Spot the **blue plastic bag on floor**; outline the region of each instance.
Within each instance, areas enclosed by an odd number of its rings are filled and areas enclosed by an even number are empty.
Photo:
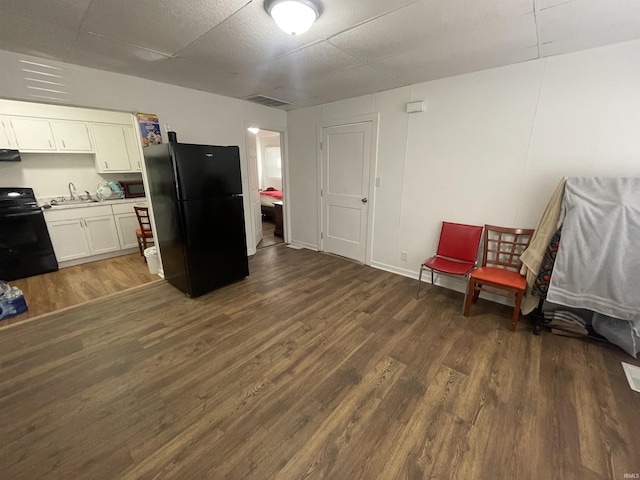
[[[28,310],[28,308],[22,291],[16,287],[11,287],[6,281],[0,281],[0,320],[4,319],[4,318],[17,315]]]

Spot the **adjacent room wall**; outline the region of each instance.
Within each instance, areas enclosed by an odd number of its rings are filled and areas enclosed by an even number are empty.
[[[248,192],[248,166],[245,145],[245,124],[271,125],[286,128],[286,112],[236,99],[134,77],[42,59],[0,50],[0,98],[48,103],[57,102],[32,96],[35,90],[29,90],[24,79],[26,74],[22,69],[26,67],[20,60],[46,64],[59,68],[54,72],[63,77],[60,81],[68,94],[64,96],[66,105],[130,112],[140,112],[157,114],[161,124],[169,124],[177,133],[179,142],[222,145],[238,145],[240,150],[244,192]],[[248,196],[245,206],[247,237],[251,238],[250,208]],[[248,249],[253,253],[253,241],[248,241]],[[68,161],[63,168],[68,167]]]
[[[280,177],[268,177],[268,170],[266,158],[266,147],[275,147],[280,148],[281,143],[279,134],[274,135],[257,137],[260,145],[260,149],[258,154],[260,170],[260,188],[265,189],[271,187],[282,191],[282,166],[280,169]]]
[[[410,86],[376,94],[289,112],[290,191],[292,224],[291,241],[310,248],[319,248],[318,193],[318,124],[329,119],[379,112],[380,119],[376,175],[382,183],[375,189],[372,257],[369,262],[374,266],[417,278],[420,262],[435,252],[441,221],[526,227],[535,227],[552,192],[563,175],[640,176],[640,40]],[[426,101],[425,113],[405,114],[406,102]],[[464,286],[463,282],[448,279],[444,282],[460,291]],[[402,250],[409,254],[406,262],[399,260]]]

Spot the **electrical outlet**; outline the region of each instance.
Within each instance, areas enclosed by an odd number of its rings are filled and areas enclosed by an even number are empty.
[[[401,261],[407,262],[408,253],[405,251],[401,251]]]

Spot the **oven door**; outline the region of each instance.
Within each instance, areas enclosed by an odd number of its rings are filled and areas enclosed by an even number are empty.
[[[57,270],[58,266],[42,211],[40,209],[0,214],[0,280],[13,280]]]

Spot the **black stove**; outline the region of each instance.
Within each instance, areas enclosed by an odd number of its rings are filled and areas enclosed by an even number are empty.
[[[58,266],[42,211],[37,204],[33,190],[29,188],[0,188],[0,280],[8,281],[58,270]]]

